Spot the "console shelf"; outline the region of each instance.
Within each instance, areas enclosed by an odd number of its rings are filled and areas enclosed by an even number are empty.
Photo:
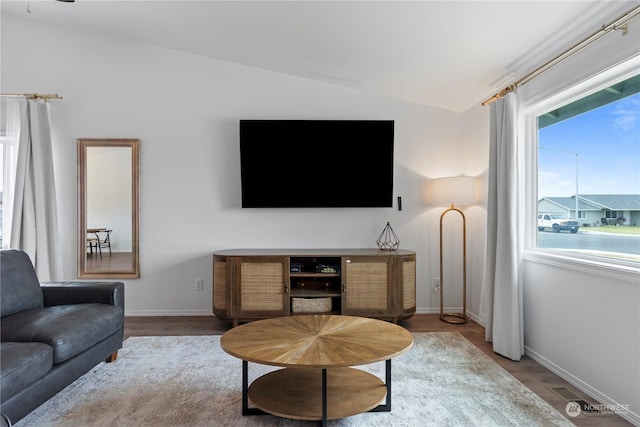
[[[238,249],[220,251],[213,253],[213,312],[217,317],[231,321],[236,325],[241,322],[265,318],[308,313],[300,310],[300,302],[309,302],[309,313],[328,313],[369,317],[395,321],[413,316],[416,309],[416,253],[408,250],[384,251],[374,249]],[[299,311],[294,311],[294,298],[296,303]],[[324,307],[319,310],[312,307]]]
[[[308,277],[306,278],[313,277],[321,278],[332,277],[340,277],[340,274],[336,273],[292,273],[294,272],[290,273],[290,277],[294,278],[295,277]]]
[[[291,297],[323,297],[334,296],[338,297],[342,295],[339,290],[323,289],[291,289]]]

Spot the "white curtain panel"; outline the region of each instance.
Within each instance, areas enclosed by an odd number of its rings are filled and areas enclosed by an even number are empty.
[[[518,114],[519,96],[513,92],[490,105],[490,151],[488,205],[487,214],[487,243],[485,265],[485,272],[483,280],[480,315],[486,327],[486,340],[493,343],[494,351],[513,360],[519,360],[524,353],[522,304],[522,258],[524,235],[524,134],[523,121]]]
[[[49,115],[49,104],[43,101],[31,100],[19,100],[21,113],[18,154],[16,166],[14,199],[10,237],[10,247],[24,250],[31,258],[40,281],[63,281],[63,275],[57,216],[57,209]]]

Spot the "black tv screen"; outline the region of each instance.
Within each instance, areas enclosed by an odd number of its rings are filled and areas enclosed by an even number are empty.
[[[394,121],[390,120],[240,120],[240,143],[242,208],[338,207],[392,207],[394,151]]]

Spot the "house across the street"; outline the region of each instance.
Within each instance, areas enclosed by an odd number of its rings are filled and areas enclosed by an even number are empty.
[[[640,194],[584,194],[578,196],[578,204],[577,208],[578,212],[577,218],[583,226],[620,225],[628,225],[635,226],[640,225]],[[538,201],[538,212],[551,212],[564,214],[567,218],[576,219],[576,200],[574,195],[570,197],[544,197]]]

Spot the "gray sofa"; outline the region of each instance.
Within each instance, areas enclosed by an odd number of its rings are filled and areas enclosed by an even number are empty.
[[[123,342],[124,322],[124,284],[120,282],[72,282],[40,284],[30,259],[26,253],[16,250],[2,250],[0,254],[0,397],[3,422],[15,423],[78,378],[103,361],[114,361]]]

